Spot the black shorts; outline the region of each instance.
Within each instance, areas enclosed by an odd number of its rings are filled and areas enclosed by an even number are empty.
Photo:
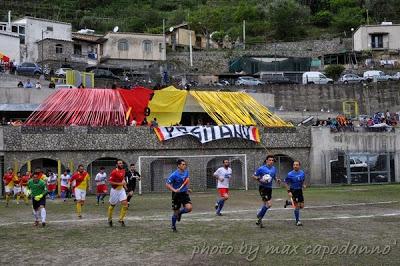
[[[136,179],[135,179],[129,183],[127,188],[126,192],[128,192],[128,193],[132,191],[135,191],[136,185]]]
[[[264,186],[259,186],[259,192],[261,197],[263,201],[268,201],[272,199],[272,188],[262,187]]]
[[[303,193],[302,189],[290,189],[290,190],[292,194],[292,198],[294,202],[299,203],[303,203],[304,201]]]
[[[191,204],[191,200],[187,192],[176,192],[178,193],[172,192],[172,209],[175,210],[179,210],[182,204],[182,206],[183,206],[189,203]]]
[[[42,205],[44,207],[45,207],[46,201],[46,196],[44,196],[38,201],[37,201],[33,198],[35,197],[32,197],[32,201],[33,209],[36,210]]]

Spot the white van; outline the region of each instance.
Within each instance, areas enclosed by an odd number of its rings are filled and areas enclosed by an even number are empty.
[[[363,77],[369,82],[374,81],[378,82],[383,81],[388,81],[395,80],[395,78],[389,75],[386,75],[383,71],[375,70],[372,70],[364,72]]]
[[[305,72],[302,77],[302,83],[305,84],[333,84],[333,80],[329,78],[328,78],[323,74],[320,72]]]

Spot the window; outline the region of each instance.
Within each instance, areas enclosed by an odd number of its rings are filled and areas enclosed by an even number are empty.
[[[120,39],[118,42],[118,50],[121,51],[127,51],[129,49],[128,42],[126,39]]]
[[[374,34],[372,35],[371,36],[371,48],[384,48],[383,45],[383,35],[381,34]]]
[[[46,31],[51,31],[52,32],[53,31],[53,27],[51,26],[47,26]]]
[[[161,43],[159,43],[159,52],[162,53],[163,48],[163,44]]]
[[[23,26],[19,26],[19,34],[23,34],[24,36],[25,32],[25,27]]]
[[[56,54],[62,54],[63,52],[63,45],[61,44],[57,44],[56,47]]]
[[[82,55],[82,46],[79,44],[74,44],[74,55]]]
[[[17,33],[18,33],[18,26],[14,25],[12,27],[12,32]]]
[[[151,53],[152,51],[152,41],[148,40],[144,40],[146,41],[143,41],[143,51],[146,53]]]

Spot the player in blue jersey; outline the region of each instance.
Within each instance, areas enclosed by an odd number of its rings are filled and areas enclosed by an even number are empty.
[[[172,228],[173,232],[177,232],[176,226],[176,222],[181,220],[182,214],[192,212],[192,204],[188,193],[189,191],[189,180],[190,182],[188,170],[186,170],[187,166],[186,162],[182,159],[177,159],[177,168],[168,178],[166,182],[166,188],[172,192],[172,207],[173,211],[172,220]]]
[[[265,215],[267,211],[272,205],[272,180],[279,184],[281,180],[276,178],[276,168],[273,166],[274,162],[274,155],[268,155],[265,160],[263,165],[256,170],[253,177],[259,184],[259,192],[263,203],[260,210],[257,214],[257,219],[256,225],[260,226],[260,228],[264,228],[262,220]]]
[[[291,202],[287,200],[284,206],[285,208],[289,205],[292,204],[294,208],[294,213],[297,227],[302,225],[300,219],[300,209],[304,208],[304,200],[303,193],[302,189],[305,188],[304,182],[305,180],[305,176],[304,172],[300,168],[300,161],[293,161],[293,170],[288,173],[284,181],[288,194],[291,199]]]

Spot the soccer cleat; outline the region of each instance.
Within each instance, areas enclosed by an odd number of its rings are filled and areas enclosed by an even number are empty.
[[[125,227],[125,222],[122,220],[117,221],[119,222],[122,227]]]
[[[223,214],[222,213],[218,213],[217,211],[216,215],[219,216],[223,216]]]
[[[105,203],[103,199],[102,202],[103,206]]]
[[[128,202],[128,207],[130,207],[130,202]],[[104,203],[104,202],[103,201],[103,203]]]
[[[174,225],[172,228],[172,231],[176,233],[177,231],[176,227]]]
[[[218,204],[217,202],[215,205],[215,210],[217,210],[219,205]]]
[[[82,215],[78,215],[78,218],[81,219],[82,219]]]
[[[38,226],[39,225],[39,221],[35,221],[34,224],[34,226]]]
[[[256,225],[260,227],[260,228],[264,228],[264,226],[262,222],[262,218],[258,218],[257,223],[256,221]]]
[[[113,227],[113,223],[112,220],[110,220],[108,221],[109,227]]]
[[[296,226],[302,226],[302,225],[301,221],[297,221],[296,224]]]
[[[99,203],[96,203],[96,206],[99,206]]]
[[[290,205],[292,204],[287,200],[286,200],[284,205],[284,209],[285,208]]]
[[[42,227],[45,227],[46,225],[46,223],[44,222],[42,222]]]
[[[17,201],[16,204],[19,205],[19,201]]]

